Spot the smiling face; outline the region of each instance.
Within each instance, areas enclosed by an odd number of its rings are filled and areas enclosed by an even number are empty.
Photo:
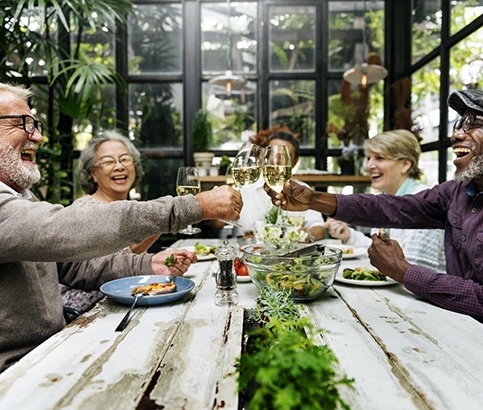
[[[411,165],[411,161],[407,159],[396,160],[383,158],[380,154],[370,151],[366,151],[366,169],[371,178],[371,186],[376,190],[388,194],[394,195],[407,178]]]
[[[22,119],[18,118],[12,118],[10,119],[0,119],[0,180],[18,192],[22,192],[29,188],[40,179],[40,174],[36,161],[36,152],[42,140],[42,136],[37,129],[33,134],[28,134],[23,128]],[[33,115],[27,103],[19,96],[11,92],[2,91],[0,107],[0,115]]]
[[[461,119],[473,115],[478,116],[475,121],[471,129],[465,130],[462,128],[453,132],[451,139],[452,147],[453,151],[456,156],[453,162],[456,168],[455,179],[459,181],[466,181],[475,180],[481,191],[483,188],[483,113],[468,109],[463,115]]]
[[[95,162],[97,166],[93,169],[92,174],[94,180],[97,184],[97,189],[93,196],[105,202],[109,202],[117,200],[123,200],[127,199],[130,190],[134,184],[136,175],[134,163],[127,161],[126,164],[124,160],[131,158],[129,151],[121,141],[111,140],[101,143],[96,151]]]

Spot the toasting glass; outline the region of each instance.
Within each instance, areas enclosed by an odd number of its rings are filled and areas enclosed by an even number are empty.
[[[282,191],[284,183],[291,179],[292,167],[290,153],[287,147],[282,145],[274,145],[276,146],[266,147],[263,165],[263,176],[266,184],[271,188],[279,193]],[[281,225],[281,208],[278,206],[276,225]]]
[[[194,167],[178,167],[176,188],[178,197],[179,196],[191,194],[195,195],[199,193],[201,190],[200,182],[198,173],[198,169]],[[179,231],[179,232],[184,234],[191,235],[201,232],[201,229],[188,225],[187,227]]]

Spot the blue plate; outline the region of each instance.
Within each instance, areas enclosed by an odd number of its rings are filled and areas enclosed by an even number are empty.
[[[164,283],[168,282],[168,277],[159,275],[151,275],[149,276],[135,276],[117,279],[103,284],[100,288],[101,292],[105,294],[110,299],[122,304],[129,305],[133,303],[134,299],[131,295],[132,288],[153,283]],[[170,280],[173,279],[176,286],[176,291],[172,293],[162,295],[144,296],[138,299],[136,306],[146,306],[163,304],[171,302],[181,298],[188,293],[194,288],[195,284],[192,280],[183,277],[173,276],[169,276]]]

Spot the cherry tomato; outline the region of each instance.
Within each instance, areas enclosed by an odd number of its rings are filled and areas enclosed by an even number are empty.
[[[234,261],[234,265],[235,271],[238,276],[248,276],[248,270],[242,259],[237,257]]]

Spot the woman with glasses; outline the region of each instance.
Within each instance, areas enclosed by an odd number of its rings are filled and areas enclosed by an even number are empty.
[[[81,154],[77,170],[78,179],[86,195],[81,197],[74,201],[73,206],[83,206],[129,199],[129,193],[135,184],[140,180],[144,173],[142,166],[140,153],[129,139],[117,132],[111,130],[102,133],[92,139]],[[68,288],[62,285],[62,295],[64,306],[76,309],[82,313],[92,308],[104,295],[99,291],[86,292],[81,290]],[[159,238],[159,234],[146,239],[141,243],[132,245],[118,252],[122,253],[143,253]]]
[[[429,188],[418,181],[421,175],[421,171],[418,165],[421,150],[419,142],[413,133],[407,130],[401,130],[386,131],[365,142],[365,168],[371,179],[371,187],[380,193],[399,196],[416,193]],[[391,239],[397,240],[401,246],[408,260],[412,263],[442,272],[446,270],[443,246],[443,230],[405,229],[398,229],[392,228],[387,230]],[[350,227],[344,222],[329,217],[326,223],[326,227],[333,238],[340,239],[346,244],[355,247],[363,247],[368,248],[373,241],[361,232]],[[371,233],[375,233],[378,229],[374,229]]]

